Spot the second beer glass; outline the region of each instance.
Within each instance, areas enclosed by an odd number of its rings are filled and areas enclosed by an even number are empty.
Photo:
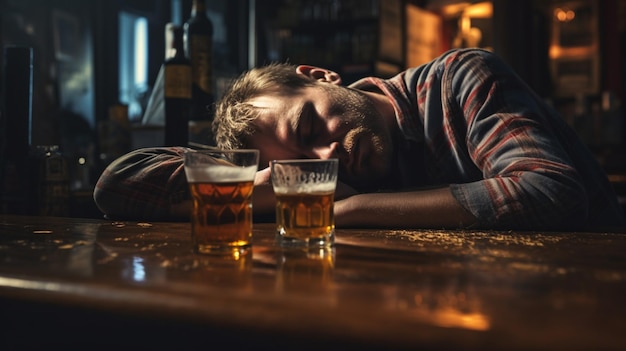
[[[184,166],[193,204],[191,216],[192,240],[196,252],[208,254],[232,254],[250,248],[252,241],[252,198],[254,178],[258,167],[259,150],[203,150],[186,152],[184,158]]]
[[[301,159],[299,160],[277,160],[271,161],[271,179],[277,202],[276,206],[277,240],[283,246],[325,247],[334,244],[335,231],[334,216],[334,195],[337,181],[338,159]]]

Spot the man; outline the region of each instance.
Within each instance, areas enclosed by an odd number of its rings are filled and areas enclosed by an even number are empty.
[[[301,158],[339,158],[340,177],[335,206],[336,226],[521,229],[526,230],[602,230],[623,226],[622,211],[607,177],[592,154],[563,120],[535,94],[494,54],[478,49],[450,50],[429,63],[406,71],[388,80],[368,77],[345,88],[336,72],[316,67],[275,64],[244,73],[217,105],[214,129],[218,148],[258,148],[261,152],[261,168],[255,181],[254,209],[256,214],[274,211],[267,163],[272,159]],[[103,174],[94,192],[96,203],[110,216],[125,214],[153,219],[182,215],[188,217],[189,205],[181,158],[182,149],[141,149],[113,163]]]

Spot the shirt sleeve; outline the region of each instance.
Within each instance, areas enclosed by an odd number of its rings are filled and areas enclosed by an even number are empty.
[[[190,199],[183,163],[183,155],[187,148],[181,147],[158,147],[154,148],[143,148],[132,151],[115,160],[104,170],[94,188],[94,201],[107,218],[116,219],[150,220],[154,221],[176,220],[170,216],[170,206],[181,202]]]
[[[451,185],[452,193],[463,206],[489,227],[544,228],[556,228],[575,227],[585,222],[588,214],[588,196],[582,179],[567,149],[576,147],[577,143],[572,135],[566,135],[568,128],[557,115],[500,60],[495,55],[477,51],[448,62],[449,66],[442,80],[442,90],[452,92],[446,95],[444,114],[449,127],[442,130],[458,133],[460,129],[455,119],[462,115],[466,130],[464,142],[469,156],[482,174],[481,180]],[[455,136],[449,136],[447,140],[453,140]]]

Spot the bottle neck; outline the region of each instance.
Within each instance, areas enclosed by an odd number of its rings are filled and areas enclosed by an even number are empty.
[[[203,0],[194,0],[192,5],[191,16],[193,17],[206,14],[206,8],[205,1]]]
[[[172,43],[171,41],[172,56],[177,57],[177,58],[184,57],[184,51],[183,32],[181,28],[179,27],[173,27],[172,30]]]

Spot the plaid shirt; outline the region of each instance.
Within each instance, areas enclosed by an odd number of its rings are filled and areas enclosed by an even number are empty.
[[[190,199],[189,191],[183,164],[183,153],[188,148],[180,147],[152,147],[134,150],[120,157],[107,166],[101,175],[94,189],[94,199],[98,207],[111,219],[158,220],[177,220],[169,215],[170,206],[181,202]]]
[[[351,85],[355,88],[365,90],[380,90],[393,101],[398,124],[405,139],[397,147],[397,176],[388,183],[403,187],[449,184],[454,197],[486,227],[513,229],[590,229],[623,225],[622,210],[604,172],[593,155],[562,118],[523,83],[521,79],[495,55],[479,49],[450,50],[428,64],[408,70],[388,80],[365,78]]]
[[[371,77],[356,81],[351,87],[364,90],[379,90],[389,97],[395,108],[397,121],[403,136],[395,148],[395,171],[382,186],[389,189],[449,184],[455,198],[487,228],[524,229],[566,229],[585,230],[623,225],[622,211],[610,184],[595,158],[567,124],[520,80],[503,62],[489,52],[475,49],[449,51],[428,64],[408,70],[388,80]],[[94,198],[99,207],[111,218],[127,218],[153,220],[168,220],[169,206],[189,198],[182,162],[183,147],[139,149],[121,157],[108,166],[101,176],[94,190]]]

